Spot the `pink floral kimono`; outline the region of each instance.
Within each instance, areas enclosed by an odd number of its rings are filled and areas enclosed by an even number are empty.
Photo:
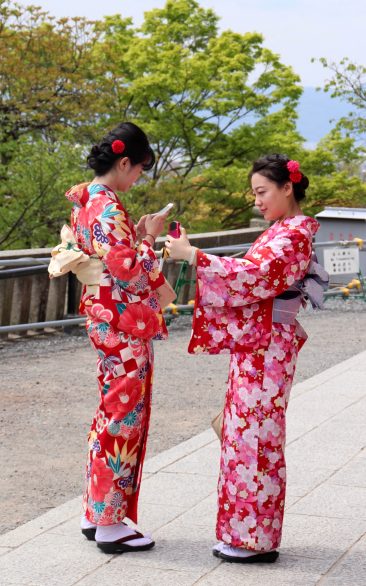
[[[280,546],[285,501],[286,471],[284,452],[286,436],[285,415],[299,350],[306,339],[306,334],[293,316],[276,323],[274,310],[278,297],[283,297],[285,291],[292,290],[296,296],[296,285],[306,274],[311,260],[312,238],[319,226],[317,220],[304,216],[296,216],[275,223],[258,238],[243,259],[221,258],[199,252],[197,262],[197,294],[192,336],[189,349],[191,353],[200,352],[219,353],[230,350],[231,354],[230,369],[224,414],[223,434],[218,492],[217,538],[225,543],[259,552],[274,549]]]
[[[87,331],[91,342],[97,353],[97,373],[99,386],[100,402],[89,433],[89,445],[84,502],[86,517],[96,525],[110,525],[120,523],[126,516],[137,523],[137,505],[150,416],[153,361],[152,339],[166,338],[167,333],[156,290],[166,281],[159,269],[159,264],[152,247],[146,239],[137,245],[134,225],[115,193],[104,185],[82,184],[68,191],[66,197],[74,203],[71,219],[71,226],[78,248],[91,258],[102,263],[101,275],[97,282],[84,287],[81,303],[81,311],[87,315]]]

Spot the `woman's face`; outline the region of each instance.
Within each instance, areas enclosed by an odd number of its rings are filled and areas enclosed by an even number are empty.
[[[117,190],[123,192],[127,192],[136,182],[140,177],[143,171],[143,167],[142,163],[140,164],[132,165],[130,161],[126,156],[118,161],[117,166],[118,187]]]
[[[264,219],[268,221],[274,221],[286,217],[294,202],[293,191],[291,182],[288,182],[282,186],[278,186],[277,184],[259,173],[254,173],[251,180],[253,193],[255,196],[255,205],[263,215]]]

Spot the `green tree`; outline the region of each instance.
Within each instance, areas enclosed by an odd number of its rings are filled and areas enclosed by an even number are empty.
[[[294,130],[295,108],[302,91],[298,76],[288,67],[281,63],[278,56],[263,46],[263,37],[256,33],[238,34],[228,31],[219,34],[217,26],[218,19],[212,10],[203,9],[196,0],[168,0],[164,8],[148,12],[140,29],[131,31],[131,22],[118,16],[105,19],[104,23],[97,25],[103,37],[95,48],[95,55],[107,84],[113,79],[114,91],[102,123],[111,125],[121,119],[121,115],[140,123],[150,136],[157,154],[157,160],[151,181],[135,190],[133,198],[136,213],[146,210],[149,205],[173,198],[181,218],[193,226],[204,227],[207,223],[207,209],[214,213],[214,225],[222,226],[232,218],[230,204],[240,198],[247,188],[243,181],[248,161],[258,154],[265,138],[267,144],[300,143],[302,139]],[[238,214],[236,221],[248,220],[252,199],[243,212]],[[290,136],[282,132],[291,125]]]
[[[0,113],[1,117],[0,138],[2,145],[17,140],[25,134],[42,131],[62,131],[64,127],[83,128],[94,123],[98,113],[96,97],[98,87],[93,75],[93,68],[90,59],[90,51],[98,36],[92,23],[82,18],[56,20],[35,6],[25,7],[7,0],[0,3],[1,24],[0,29]]]
[[[69,221],[70,208],[64,195],[66,187],[78,182],[81,176],[85,175],[86,169],[82,167],[80,163],[85,157],[85,149],[80,145],[75,145],[65,132],[63,136],[63,141],[58,142],[42,139],[35,140],[30,138],[19,141],[17,151],[8,166],[7,192],[3,193],[2,203],[0,211],[0,247],[6,244],[7,248],[25,248],[42,247],[54,245],[56,236],[62,224]]]
[[[366,122],[366,66],[352,62],[349,58],[345,57],[338,63],[330,61],[324,58],[320,59],[321,64],[332,73],[332,78],[325,83],[324,91],[329,92],[332,97],[341,98],[349,103],[351,110],[347,117],[342,118],[338,126],[346,130],[355,134],[359,139],[360,135],[365,142]]]
[[[94,23],[82,18],[57,20],[37,7],[24,7],[9,0],[0,0],[0,173],[0,244],[4,247],[44,246],[54,243],[59,226],[67,219],[69,207],[62,194],[73,183],[86,180],[90,175],[85,166],[85,158],[91,143],[116,124],[127,119],[138,122],[148,134],[157,155],[156,165],[123,200],[134,216],[161,208],[168,200],[176,203],[175,212],[191,231],[241,227],[249,222],[253,200],[247,179],[251,161],[267,152],[283,152],[302,161],[304,171],[312,179],[306,211],[317,211],[327,203],[362,204],[365,200],[364,187],[356,175],[361,156],[353,139],[337,128],[312,151],[306,150],[296,127],[296,107],[302,90],[298,76],[264,45],[262,36],[257,33],[238,34],[230,31],[218,32],[218,17],[194,0],[168,0],[163,8],[149,11],[138,29],[131,20],[115,14]],[[356,103],[362,108],[362,81]],[[342,91],[339,80],[329,91]]]
[[[185,178],[195,169],[222,159],[223,150],[230,147],[230,131],[251,117],[251,121],[267,115],[272,107],[295,107],[302,90],[298,78],[291,69],[280,62],[278,56],[263,47],[263,37],[257,33],[237,34],[229,31],[217,34],[217,16],[210,10],[205,10],[194,0],[168,0],[165,7],[146,13],[144,22],[131,41],[127,21],[112,17],[106,18],[104,32],[105,38],[96,49],[99,60],[105,59],[104,69],[108,78],[114,71],[114,85],[122,90],[115,110],[112,103],[108,115],[112,123],[119,121],[121,112],[128,118],[138,120],[146,129],[154,144],[158,155],[153,178],[158,180],[167,174]],[[114,61],[109,50],[113,39]]]
[[[304,208],[307,213],[313,214],[322,210],[326,206],[366,207],[366,185],[362,180],[359,174],[359,168],[363,159],[363,152],[353,138],[347,136],[338,128],[334,128],[327,136],[322,139],[314,150],[304,150],[302,158],[304,171],[308,174],[310,181],[310,186]]]
[[[75,152],[73,145],[90,139],[92,128],[99,113],[97,81],[94,77],[90,53],[99,35],[93,23],[81,18],[56,20],[36,6],[25,7],[8,0],[0,3],[0,205],[1,209],[0,230],[0,245],[9,247],[14,246],[39,245],[52,239],[44,235],[50,219],[59,208],[55,187],[70,169],[69,152]],[[46,199],[50,205],[44,222],[40,209]],[[54,186],[50,186],[50,177],[54,177]],[[50,192],[55,197],[52,206]]]

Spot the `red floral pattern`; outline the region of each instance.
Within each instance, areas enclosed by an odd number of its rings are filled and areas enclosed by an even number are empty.
[[[296,365],[297,353],[307,338],[300,325],[273,324],[269,312],[273,298],[290,287],[295,281],[304,277],[310,260],[312,237],[319,225],[315,219],[299,216],[274,224],[260,236],[243,259],[220,258],[202,253],[198,255],[197,277],[199,286],[196,300],[194,328],[190,346],[191,351],[214,353],[231,351],[230,371],[225,406],[218,492],[218,507],[216,533],[218,539],[230,545],[256,551],[266,551],[280,547],[286,487],[285,440],[285,414]],[[244,339],[247,347],[238,343]]]
[[[84,288],[80,310],[87,315],[87,329],[90,340],[97,353],[97,370],[100,400],[89,434],[89,448],[86,472],[86,486],[84,496],[84,506],[87,518],[96,525],[109,525],[121,522],[126,515],[133,521],[137,523],[137,506],[150,417],[153,360],[151,339],[155,334],[164,339],[168,333],[154,292],[164,281],[154,250],[147,240],[137,245],[134,224],[115,193],[103,185],[91,184],[70,189],[66,196],[74,202],[71,223],[77,244],[87,254],[97,256],[103,261],[105,269],[98,287]]]
[[[136,378],[125,376],[125,377],[113,379],[110,384],[110,386],[105,397],[104,403],[107,414],[112,413],[115,418],[122,418],[135,408],[142,395],[142,382]]]
[[[105,257],[105,261],[109,271],[122,281],[128,281],[142,273],[142,269],[141,264],[138,263],[136,257],[137,256],[136,252],[124,245],[116,245],[112,248],[111,248]]]
[[[154,337],[159,329],[159,321],[154,311],[145,305],[139,304],[130,304],[122,314],[119,319],[119,329],[138,338],[147,339]]]
[[[90,476],[91,474],[91,495],[94,500],[98,502],[103,502],[105,495],[109,492],[112,480],[114,475],[112,470],[108,467],[102,459],[97,457],[92,461]]]
[[[295,281],[303,278],[310,262],[312,246],[312,236],[319,226],[316,220],[302,216],[276,223],[263,233],[251,247],[243,259],[221,258],[199,252],[197,256],[197,286],[192,335],[188,352],[195,353],[203,352],[214,354],[229,352],[241,352],[269,346],[271,336],[273,299],[291,286]]]

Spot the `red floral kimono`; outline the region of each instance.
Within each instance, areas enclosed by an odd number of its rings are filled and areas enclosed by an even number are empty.
[[[274,224],[257,239],[243,259],[221,258],[199,252],[197,262],[197,293],[192,337],[189,352],[219,353],[231,351],[230,369],[224,414],[223,434],[218,492],[217,538],[225,543],[255,551],[268,551],[280,546],[286,488],[286,469],[284,453],[286,435],[285,426],[285,414],[299,350],[306,339],[306,334],[295,320],[289,323],[278,323],[273,318],[274,299],[296,285],[306,275],[311,258],[312,238],[319,226],[316,220],[303,216],[296,216]]]
[[[87,331],[91,342],[97,353],[97,372],[100,395],[100,402],[90,430],[84,506],[87,519],[98,525],[109,525],[121,522],[126,516],[137,523],[137,504],[149,424],[151,399],[153,360],[152,338],[159,339],[167,337],[167,332],[160,308],[156,290],[164,281],[155,253],[147,239],[137,246],[134,225],[115,193],[105,186],[93,184],[83,184],[71,188],[65,196],[74,203],[71,218],[71,225],[78,247],[89,256],[99,258],[103,263],[103,272],[99,284],[84,287],[81,303],[81,311],[87,315]]]

